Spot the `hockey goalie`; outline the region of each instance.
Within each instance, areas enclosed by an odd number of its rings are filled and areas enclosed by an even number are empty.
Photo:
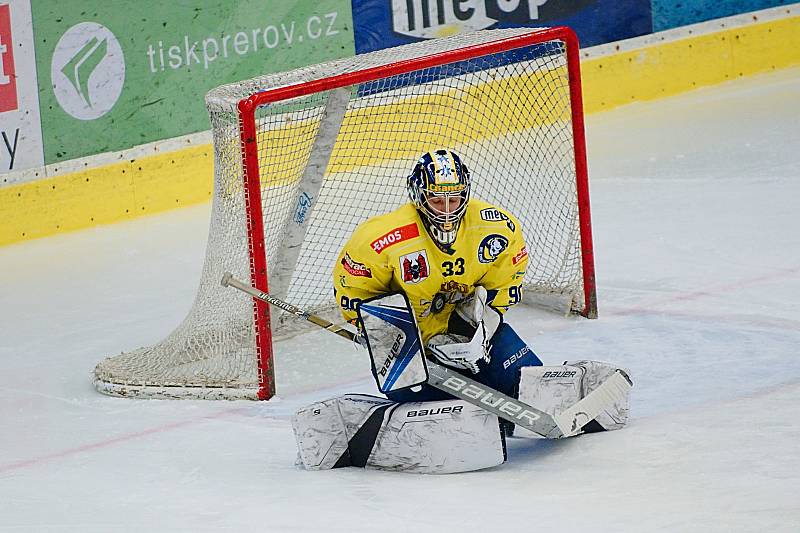
[[[600,394],[603,383],[621,375],[630,383],[627,371],[599,361],[568,361],[559,366],[542,366],[542,361],[503,318],[505,311],[521,301],[521,284],[529,257],[521,227],[513,213],[471,196],[471,175],[464,161],[450,150],[438,149],[422,154],[406,180],[410,202],[391,212],[362,222],[340,252],[333,273],[335,295],[345,319],[359,328],[358,341],[369,350],[378,387],[386,397],[350,394],[309,405],[296,413],[292,422],[303,467],[314,470],[350,466],[425,473],[447,473],[468,471],[497,466],[506,460],[505,439],[514,429],[519,409],[512,401],[501,405],[503,398],[515,399],[532,408],[528,420],[562,420],[570,412],[569,428],[540,433],[551,438],[618,429],[627,424],[629,387],[618,387],[615,394]],[[444,383],[476,383],[474,390],[485,388],[489,396],[469,393],[431,384],[425,359],[453,374]],[[594,392],[594,410],[576,408]]]

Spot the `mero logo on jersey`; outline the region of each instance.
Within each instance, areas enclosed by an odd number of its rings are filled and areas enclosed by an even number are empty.
[[[416,223],[412,223],[392,230],[371,242],[370,245],[375,252],[379,254],[385,249],[402,241],[417,237],[419,236],[419,231]]]
[[[0,5],[0,112],[16,110],[18,106],[16,83],[17,78],[15,69],[13,40],[11,30],[11,18],[10,5]]]
[[[112,32],[102,25],[91,22],[84,22],[71,27],[59,40],[53,53],[51,67],[51,75],[55,96],[64,111],[78,120],[94,120],[104,115],[113,108],[122,92],[125,78],[125,62],[121,46]]]
[[[403,281],[406,283],[418,283],[425,279],[429,276],[429,265],[426,252],[424,249],[400,257],[400,263]]]
[[[493,222],[505,222],[507,226],[512,232],[515,231],[515,224],[510,219],[507,215],[495,208],[485,208],[480,211],[480,215],[482,220]]]
[[[356,261],[351,258],[346,252],[342,259],[341,263],[346,272],[353,276],[366,277],[371,278],[372,276],[371,270],[363,264]]]
[[[507,238],[497,234],[490,234],[481,241],[478,251],[478,260],[482,263],[489,263],[494,262],[497,258],[508,246],[509,242]]]

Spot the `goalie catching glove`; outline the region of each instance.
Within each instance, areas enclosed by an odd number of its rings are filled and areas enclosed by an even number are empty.
[[[484,360],[487,364],[490,360],[489,352],[491,347],[490,341],[502,321],[500,313],[487,304],[487,290],[481,286],[476,286],[473,295],[463,300],[456,305],[455,311],[457,318],[464,322],[465,329],[474,329],[471,340],[468,336],[457,333],[449,333],[434,335],[426,344],[427,352],[442,364],[454,368],[467,370],[476,375],[479,371],[478,361]]]

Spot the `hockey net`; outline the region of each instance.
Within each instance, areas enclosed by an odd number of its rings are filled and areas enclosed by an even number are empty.
[[[406,176],[421,153],[439,147],[453,149],[471,169],[474,196],[512,211],[520,220],[531,259],[524,280],[526,301],[541,301],[594,318],[596,311],[577,41],[568,28],[488,30],[417,43],[221,86],[208,94],[205,101],[211,118],[215,157],[214,195],[206,259],[196,300],[186,319],[161,343],[105,359],[95,369],[95,386],[102,392],[124,396],[212,398],[270,398],[275,390],[272,368],[272,336],[288,334],[299,321],[270,310],[219,283],[225,271],[295,305],[337,321],[331,274],[336,255],[358,224],[369,217],[389,211],[407,201]]]

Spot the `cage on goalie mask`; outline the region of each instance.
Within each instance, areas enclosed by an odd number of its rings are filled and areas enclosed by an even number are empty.
[[[460,221],[465,212],[470,195],[470,174],[460,157],[451,151],[440,149],[423,154],[417,162],[407,180],[409,197],[420,213],[432,237],[441,245],[450,246],[455,240]],[[430,203],[435,199],[443,200],[445,207],[444,211],[438,209]],[[456,199],[461,202],[452,212],[448,206]]]

